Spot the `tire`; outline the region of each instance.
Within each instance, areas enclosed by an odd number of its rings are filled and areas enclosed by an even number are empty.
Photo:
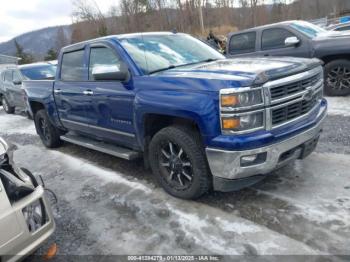
[[[344,96],[350,94],[350,60],[341,59],[335,60],[330,62],[325,65],[325,93],[330,96]]]
[[[60,138],[60,132],[56,127],[52,125],[46,112],[46,110],[42,109],[37,112],[34,117],[34,121],[36,129],[36,130],[42,141],[44,145],[48,148],[56,148],[62,145],[62,141]]]
[[[202,143],[198,133],[190,129],[179,126],[170,126],[159,131],[152,139],[149,148],[149,157],[151,168],[159,183],[164,189],[168,193],[173,196],[184,199],[194,199],[198,198],[210,190],[212,179]]]
[[[6,96],[2,96],[2,98],[1,99],[4,110],[7,114],[13,114],[15,111],[15,107],[11,106],[10,105],[5,97]]]

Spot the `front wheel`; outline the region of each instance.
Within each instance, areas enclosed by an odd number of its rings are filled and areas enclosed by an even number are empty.
[[[52,125],[46,112],[46,110],[39,110],[35,115],[34,119],[36,130],[42,141],[45,146],[49,148],[54,148],[58,147],[62,144],[62,140],[60,138],[60,133],[58,129],[54,126]]]
[[[325,65],[325,93],[330,96],[342,96],[350,94],[350,61],[341,59],[335,60]]]
[[[7,114],[13,114],[15,111],[15,107],[11,106],[10,105],[7,100],[3,95],[1,99],[4,110]]]
[[[163,129],[154,136],[150,144],[149,151],[149,157],[152,170],[160,184],[168,193],[176,197],[187,199],[195,199],[201,196],[209,190],[210,186],[211,176],[203,147],[198,134],[190,129],[176,126],[172,126]]]

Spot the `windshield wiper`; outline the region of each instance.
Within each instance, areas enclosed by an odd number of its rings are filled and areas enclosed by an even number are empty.
[[[149,74],[152,74],[160,72],[165,71],[176,68],[186,66],[202,63],[209,62],[211,62],[219,60],[220,59],[216,59],[211,58],[204,60],[191,63],[184,64],[178,65],[171,65],[165,68],[158,69],[153,71],[149,72]]]
[[[171,65],[169,66],[168,67],[155,70],[149,72],[149,74],[152,74],[168,70],[173,69],[179,66]]]

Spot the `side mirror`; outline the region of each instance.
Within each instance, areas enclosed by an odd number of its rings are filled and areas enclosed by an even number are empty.
[[[20,80],[14,80],[13,83],[15,85],[21,85],[22,83],[22,81]]]
[[[285,46],[295,46],[299,44],[300,42],[300,41],[297,37],[293,36],[294,37],[289,37],[285,39]]]
[[[125,64],[121,64],[120,67],[116,65],[108,66],[97,66],[93,68],[92,72],[93,80],[98,81],[119,81],[123,82],[128,80],[130,76],[129,73],[128,69]]]

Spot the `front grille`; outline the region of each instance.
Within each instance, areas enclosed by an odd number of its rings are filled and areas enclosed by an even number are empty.
[[[281,124],[289,121],[294,119],[307,113],[317,104],[319,100],[320,94],[315,94],[313,98],[309,101],[304,100],[293,103],[276,109],[272,109],[272,124],[273,126]]]
[[[318,74],[313,76],[309,78],[298,81],[299,82],[294,82],[290,84],[279,86],[271,88],[270,93],[271,91],[271,100],[275,100],[289,96],[303,91],[306,90],[307,87],[315,85],[322,78],[322,74]]]

